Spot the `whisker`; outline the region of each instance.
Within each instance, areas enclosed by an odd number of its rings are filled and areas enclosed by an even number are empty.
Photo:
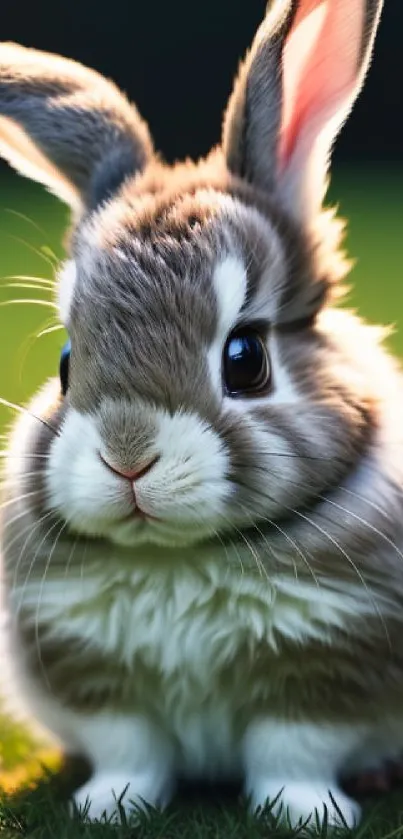
[[[270,579],[267,571],[265,568],[260,556],[256,551],[254,547],[244,533],[238,528],[228,519],[221,514],[225,520],[229,523],[231,527],[241,538],[247,547],[249,551],[255,562],[257,570],[259,571],[260,576],[265,576],[270,584]]]
[[[383,515],[387,520],[392,520],[386,509],[375,503],[364,496],[348,488],[341,486],[338,489],[356,498],[364,503],[371,508]],[[403,493],[401,490],[398,490],[398,495],[402,497]]]
[[[259,534],[262,538],[274,560],[276,560],[276,555],[274,550],[263,533],[257,525],[252,516],[250,512],[246,507],[238,501],[237,506],[241,509],[242,513],[247,515],[250,521],[252,526]]]
[[[337,491],[341,491],[350,495],[365,503],[369,507],[375,510],[385,517],[386,520],[392,521],[391,517],[386,510],[376,503],[371,501],[366,497],[343,486],[337,486]],[[294,481],[289,478],[288,477],[287,482],[300,489],[306,487],[307,483],[306,481],[304,486],[299,481]],[[330,501],[329,496],[318,495],[314,495],[325,502]],[[397,488],[397,494],[403,499],[403,490]],[[313,489],[315,489],[314,483],[312,485]],[[361,523],[365,523],[363,519]],[[346,512],[350,512],[347,509]],[[351,515],[355,515],[352,512]]]
[[[0,302],[0,307],[5,307],[15,305],[36,305],[44,307],[51,308],[57,311],[58,309],[57,305],[53,301],[48,301],[31,298],[23,298],[19,299],[15,299],[3,301]]]
[[[380,537],[386,542],[395,550],[399,557],[403,560],[403,553],[392,539],[385,534],[372,524],[357,514],[339,504],[324,496],[320,495],[319,498],[339,510],[346,513],[363,525]]]
[[[41,490],[33,490],[19,495],[14,498],[8,499],[0,504],[0,510],[3,510],[8,507],[21,501],[26,499],[40,494]]]
[[[24,221],[29,224],[38,231],[41,235],[46,237],[46,231],[41,227],[32,219],[28,216],[21,212],[11,208],[4,208],[5,212],[14,216]]]
[[[218,531],[215,529],[213,529],[214,536],[218,539],[222,546],[225,552],[227,560],[228,571],[232,565],[231,561],[229,557],[228,547]],[[237,548],[235,542],[230,537],[230,546],[234,551],[238,560],[240,566],[241,572],[241,576],[244,576],[245,571],[241,555]]]
[[[340,458],[320,456],[306,455],[300,453],[269,451],[267,453],[267,457],[277,457],[291,459],[306,460],[324,462],[334,462],[341,459]],[[267,465],[254,464],[253,468],[267,472],[269,471]],[[237,461],[237,465],[239,462],[239,468],[250,466],[248,462]]]
[[[60,523],[60,517],[55,521],[48,529],[37,546],[30,563],[23,585],[19,603],[17,609],[17,619],[22,608],[24,601],[26,589],[39,553],[46,540],[49,536]],[[31,537],[32,533],[30,533],[25,542],[19,560],[19,564],[26,545]],[[37,527],[46,517],[47,519],[49,515],[42,517],[42,519],[37,522]],[[54,518],[54,511],[51,511],[51,514]]]
[[[23,453],[25,452],[19,453],[10,453],[6,451],[2,451],[4,452],[0,452],[0,458],[9,459],[34,459],[32,458],[39,459],[49,459],[50,456],[48,454],[36,453]]]
[[[317,577],[307,558],[299,546],[278,523],[267,517],[263,517],[263,520],[267,522],[270,526],[275,528],[286,540],[296,552],[303,562],[313,579],[318,589],[321,587]],[[258,531],[273,554],[273,551],[269,544],[267,539],[261,530],[257,528],[256,524],[253,524]],[[292,557],[296,581],[298,581],[298,570],[295,562]]]
[[[44,283],[22,282],[13,282],[9,283],[5,283],[1,286],[4,288],[18,288],[38,290],[43,291],[47,290],[51,290],[50,286]]]
[[[43,471],[37,469],[32,471],[26,472],[20,475],[14,475],[6,477],[0,480],[0,488],[8,487],[12,487],[30,478],[43,475]]]
[[[80,575],[82,595],[84,596],[84,567],[88,549],[89,542],[89,538],[87,536],[84,543],[83,550],[81,556],[80,571]]]
[[[55,253],[50,247],[49,245],[42,245],[40,248],[40,252],[45,255],[46,255],[51,265],[53,270],[55,270],[56,266],[59,264],[60,260]]]
[[[1,281],[24,282],[28,284],[32,283],[36,283],[45,285],[52,289],[54,288],[55,284],[51,279],[29,275],[17,274],[13,274],[11,275],[6,275],[0,278]]]
[[[36,336],[38,339],[46,335],[51,334],[54,332],[62,330],[65,328],[63,325],[58,323],[58,324],[50,326],[46,328],[41,330]]]
[[[276,522],[267,517],[263,517],[263,521],[267,522],[271,526],[281,533],[286,540],[293,548],[301,558],[314,580],[317,587],[320,588],[320,584],[307,558],[298,545]],[[276,559],[276,554],[263,532],[255,522],[250,513],[244,505],[239,504],[243,512],[247,514],[251,521],[253,526],[260,535],[274,558]],[[295,578],[298,583],[298,569],[293,555],[291,553],[291,560],[293,565]]]
[[[35,630],[35,645],[41,670],[48,687],[52,694],[52,691],[45,668],[43,663],[41,651],[39,629],[40,611],[42,600],[44,586],[55,550],[58,542],[63,532],[67,527],[67,522],[63,521],[61,527],[57,533],[47,559],[41,581],[37,605],[35,615],[35,620],[34,624]],[[60,518],[57,523],[60,524]]]
[[[41,423],[51,431],[57,436],[61,436],[59,430],[53,427],[49,422],[33,413],[30,409],[27,408],[10,401],[0,397],[0,405],[10,408],[18,412],[25,413],[29,415],[36,420]]]
[[[392,650],[390,636],[385,621],[377,603],[373,593],[360,570],[356,564],[337,540],[316,522],[312,520],[309,516],[297,510],[287,507],[288,510],[302,519],[319,532],[334,546],[347,561],[363,586],[371,603],[374,608],[382,626],[390,649]]]
[[[25,240],[13,234],[8,234],[8,237],[21,244],[32,252],[48,264],[53,272],[55,267],[55,262],[59,261],[55,257],[53,254],[53,259],[50,258],[44,250],[43,248],[39,249],[35,247]],[[49,252],[52,253],[50,249],[49,248]]]
[[[9,519],[5,522],[2,522],[2,529],[4,533],[11,526],[17,521],[27,515],[27,509],[24,509],[16,515]],[[15,539],[10,542],[5,542],[5,547],[8,549],[25,531],[24,530],[19,532]],[[31,526],[32,522],[28,525]]]
[[[67,579],[68,573],[73,556],[75,552],[75,550],[80,539],[80,535],[77,535],[72,547],[72,548],[69,554],[65,568],[64,578],[65,582]]]
[[[25,366],[28,356],[32,349],[37,339],[38,338],[34,331],[27,335],[20,348],[17,355],[18,363],[18,367],[19,381],[21,385],[23,378],[23,374]],[[46,323],[55,322],[55,316],[51,320],[49,318]]]
[[[17,589],[17,578],[25,549],[31,537],[37,528],[45,521],[49,518],[54,515],[54,511],[50,511],[45,514],[36,522],[31,522],[10,541],[5,544],[5,550],[9,550],[15,542],[28,531],[29,531],[28,535],[25,540],[20,552],[15,568],[13,580],[13,589]]]

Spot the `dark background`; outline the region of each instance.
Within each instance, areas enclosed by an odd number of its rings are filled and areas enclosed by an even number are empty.
[[[25,45],[60,53],[92,66],[116,81],[136,103],[151,126],[157,148],[170,160],[186,156],[197,157],[206,153],[219,139],[222,113],[239,60],[252,40],[253,34],[264,14],[266,0],[153,0],[48,0],[0,0],[0,39],[19,41]],[[403,0],[387,0],[376,46],[376,56],[363,93],[337,145],[336,160],[349,162],[394,163],[403,162]]]

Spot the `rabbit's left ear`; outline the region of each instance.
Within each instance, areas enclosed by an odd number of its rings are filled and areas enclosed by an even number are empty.
[[[283,205],[298,220],[308,222],[320,209],[327,187],[327,172],[332,145],[362,86],[370,60],[383,0],[274,0],[266,17],[258,31],[249,54],[241,69],[225,115],[223,133],[223,150],[229,169],[255,185],[277,196]]]
[[[0,43],[0,154],[21,173],[44,184],[77,211],[92,210],[115,193],[125,178],[143,170],[153,158],[153,148],[148,129],[136,110],[114,84],[96,72],[72,60],[10,43]]]

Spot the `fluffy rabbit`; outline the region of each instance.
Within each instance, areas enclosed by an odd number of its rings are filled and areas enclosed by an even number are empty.
[[[69,254],[58,279],[59,314],[71,337],[62,354],[59,378],[50,381],[19,418],[10,440],[2,530],[4,599],[16,696],[23,696],[30,713],[60,741],[66,753],[84,755],[93,766],[92,778],[74,795],[77,806],[89,801],[89,818],[112,813],[124,789],[123,803],[167,804],[178,777],[242,778],[253,809],[274,798],[295,823],[327,808],[330,822],[355,823],[360,809],[338,786],[343,774],[392,758],[403,745],[403,382],[396,363],[381,346],[382,333],[332,305],[348,266],[339,250],[341,225],[323,208],[330,148],[358,93],[368,66],[383,0],[277,0],[271,6],[237,78],[224,119],[222,144],[203,161],[167,167],[155,156],[148,131],[135,110],[111,82],[71,61],[7,43],[0,47],[0,130],[2,154],[21,172],[42,182],[74,208]]]

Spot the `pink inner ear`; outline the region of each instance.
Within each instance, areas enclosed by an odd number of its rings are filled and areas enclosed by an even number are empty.
[[[286,167],[298,144],[300,138],[312,129],[312,141],[353,94],[359,79],[359,63],[364,23],[364,0],[302,0],[283,53],[283,109],[279,159],[281,171]]]

